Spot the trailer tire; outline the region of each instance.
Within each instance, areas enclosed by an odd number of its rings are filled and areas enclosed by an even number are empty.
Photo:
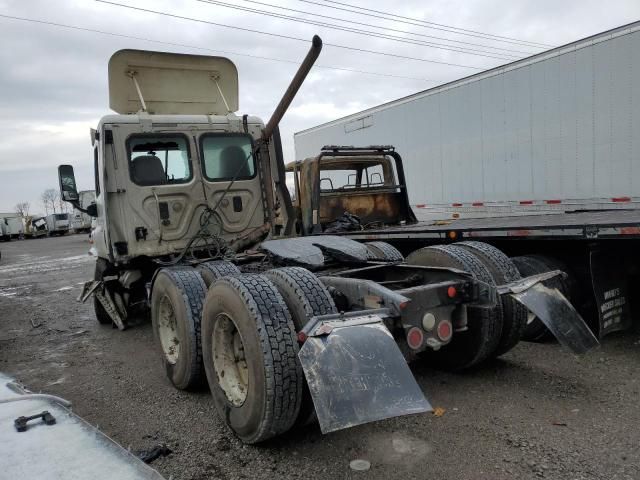
[[[504,284],[519,280],[521,276],[515,264],[501,251],[488,243],[473,241],[466,241],[455,244],[467,249],[479,258],[488,269],[497,285]],[[503,315],[503,326],[500,341],[494,355],[495,357],[505,354],[518,344],[527,325],[528,310],[516,300],[509,295],[502,295],[501,299]]]
[[[224,277],[214,282],[207,293],[202,319],[203,355],[206,374],[216,408],[220,416],[242,441],[249,444],[258,443],[283,433],[292,427],[299,414],[304,378],[297,356],[298,346],[291,316],[281,295],[274,284],[265,275],[247,274],[234,277]]]
[[[153,283],[151,298],[151,312],[152,326],[156,342],[161,354],[161,359],[168,378],[177,389],[184,390],[197,389],[204,385],[205,375],[202,360],[201,337],[201,318],[203,303],[207,290],[201,275],[193,268],[165,268],[158,272]]]
[[[112,319],[97,298],[93,295],[93,300],[95,315],[98,322],[103,325],[112,325],[113,323]],[[110,266],[109,262],[105,259],[101,258],[97,258],[94,274],[94,281],[103,281],[103,279]]]
[[[300,331],[313,316],[337,313],[336,305],[328,290],[315,274],[301,267],[284,267],[268,271],[264,274],[273,282],[282,296],[291,315],[296,332]],[[303,426],[311,424],[316,418],[314,404],[307,384],[304,382],[300,411],[295,426]]]
[[[220,260],[216,260],[214,261],[210,261],[204,262],[196,266],[196,270],[200,273],[207,288],[216,280],[221,277],[238,275],[241,273],[238,267],[234,264],[228,261]]]
[[[558,269],[567,272],[569,278],[566,280],[560,277],[551,278],[543,283],[549,288],[557,288],[570,302],[573,298],[572,278],[565,265],[560,261],[547,256],[537,255],[529,255],[525,256],[514,257],[511,259],[518,269],[522,276],[530,276]],[[522,335],[522,340],[533,342],[542,342],[550,340],[554,337],[541,320],[529,312],[526,326]]]
[[[474,366],[489,358],[495,351],[501,338],[502,324],[502,307],[499,302],[494,308],[468,308],[468,330],[461,332],[455,332],[450,343],[444,346],[437,351],[427,351],[422,356],[441,368],[449,370],[463,370]],[[476,278],[492,285],[493,280],[489,271],[479,259],[465,249],[452,245],[441,245],[422,248],[411,253],[406,260],[408,264],[440,267],[455,268],[469,272]]]
[[[366,242],[365,244],[372,260],[379,260],[393,262],[404,262],[404,257],[398,249],[389,243],[380,241]]]

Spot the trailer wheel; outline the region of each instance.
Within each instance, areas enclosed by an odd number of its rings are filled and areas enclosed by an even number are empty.
[[[573,295],[571,274],[567,272],[567,266],[559,261],[550,257],[537,255],[514,257],[511,259],[518,269],[522,276],[530,276],[558,269],[568,273],[569,277],[568,282],[559,277],[552,278],[543,283],[550,288],[556,288],[571,302]],[[541,320],[536,317],[533,313],[528,312],[527,323],[522,335],[522,340],[533,342],[543,342],[551,339],[554,337]]]
[[[404,257],[400,251],[396,248],[390,244],[385,242],[380,241],[371,242],[365,243],[369,253],[372,260],[378,260],[394,262],[400,262],[404,261]]]
[[[273,282],[282,296],[291,314],[296,332],[300,331],[313,316],[337,313],[337,309],[333,299],[324,284],[312,272],[300,267],[285,267],[268,271],[264,274]],[[309,389],[304,381],[300,412],[296,421],[296,425],[303,426],[310,424],[316,419],[315,410]]]
[[[293,322],[282,297],[273,283],[262,275],[249,274],[222,278],[212,284],[206,296],[202,320],[203,352],[205,370],[216,408],[220,416],[241,440],[248,444],[257,443],[283,433],[292,427],[299,413],[304,379],[297,356],[298,348]]]
[[[462,370],[478,364],[490,357],[495,351],[501,338],[502,324],[502,307],[499,302],[494,308],[468,308],[468,323],[466,331],[455,332],[450,343],[444,346],[439,351],[427,351],[423,356],[438,366],[448,370]],[[479,259],[463,248],[452,245],[436,246],[422,248],[411,253],[406,260],[408,264],[428,266],[455,268],[469,272],[477,279],[490,284],[494,283],[489,271]]]
[[[198,388],[203,385],[205,376],[202,361],[201,338],[201,315],[203,303],[207,290],[201,276],[196,270],[189,268],[168,268],[159,271],[154,281],[151,296],[151,317],[154,336],[161,353],[162,362],[169,379],[175,387],[182,390]]]
[[[196,267],[203,279],[207,288],[216,280],[221,277],[238,275],[241,273],[238,267],[234,264],[228,261],[220,260],[213,261],[208,261],[200,264]]]
[[[515,264],[501,251],[495,247],[486,243],[473,241],[456,243],[478,257],[489,270],[496,284],[500,285],[519,280],[521,276]],[[511,350],[519,341],[527,324],[528,310],[516,300],[508,295],[503,295],[501,299],[503,314],[503,326],[500,341],[494,355],[499,356]]]
[[[103,325],[112,325],[113,323],[112,319],[97,298],[94,295],[93,299],[95,315],[98,322]],[[94,281],[102,281],[106,275],[105,274],[110,266],[109,262],[105,259],[99,257],[96,262],[94,277]]]

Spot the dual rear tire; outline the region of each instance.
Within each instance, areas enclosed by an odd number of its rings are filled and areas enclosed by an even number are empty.
[[[208,383],[217,410],[224,421],[244,443],[258,443],[283,433],[296,425],[304,425],[316,418],[312,401],[298,358],[297,333],[312,316],[336,312],[336,307],[328,291],[315,275],[303,268],[290,267],[271,270],[264,275],[239,273],[234,265],[221,263],[214,265],[215,276],[207,289],[200,269],[179,268],[161,270],[155,278],[152,296],[152,320],[154,333],[168,377],[177,389],[192,389]]]
[[[248,274],[235,277],[224,277],[213,283],[207,294],[202,320],[202,345],[204,366],[215,405],[222,419],[246,444],[258,443],[285,432],[293,426],[300,410],[304,378],[297,358],[298,346],[292,319],[283,299],[275,286],[263,275]]]
[[[505,294],[493,308],[468,308],[467,330],[455,333],[451,342],[436,352],[429,352],[426,356],[436,365],[447,370],[460,370],[472,367],[488,359],[497,357],[510,351],[519,341],[527,323],[527,310],[514,299]],[[491,285],[505,284],[521,278],[519,271],[510,259],[498,249],[486,243],[469,241],[460,243],[423,248],[412,253],[407,258],[407,263],[426,266],[435,266],[461,269],[470,273],[477,279]]]
[[[495,307],[489,308],[468,307],[467,314],[467,330],[455,332],[451,342],[436,351],[428,351],[422,356],[437,367],[449,370],[463,370],[474,366],[488,359],[496,350],[501,338],[503,322],[502,306],[499,302]],[[417,265],[438,267],[455,268],[471,273],[475,278],[486,283],[495,284],[490,272],[480,259],[466,249],[456,245],[443,245],[439,246],[427,247],[412,252],[407,258],[407,263]]]

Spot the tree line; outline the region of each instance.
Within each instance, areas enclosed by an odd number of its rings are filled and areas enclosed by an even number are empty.
[[[43,191],[40,197],[40,200],[45,211],[45,215],[60,213],[72,213],[72,208],[68,203],[63,201],[61,198],[58,189],[50,188]],[[25,218],[29,215],[31,207],[30,202],[19,202],[14,206],[14,210],[20,217]]]

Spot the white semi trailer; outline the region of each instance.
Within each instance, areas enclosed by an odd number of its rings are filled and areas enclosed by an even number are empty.
[[[78,209],[74,207],[71,227],[75,233],[90,232],[92,221],[92,217]],[[91,203],[95,203],[95,199],[96,195],[94,190],[79,191],[79,206],[85,210]]]
[[[324,145],[392,145],[403,155],[409,201],[421,222],[408,228],[383,229],[349,233],[352,238],[384,239],[406,249],[421,244],[474,237],[493,243],[517,259],[522,270],[528,271],[560,266],[573,272],[570,283],[584,288],[564,288],[576,295],[590,291],[594,294],[580,296],[586,310],[591,312],[593,330],[601,335],[625,328],[631,323],[627,292],[631,281],[635,286],[638,276],[638,242],[640,231],[640,22],[636,22],[518,61],[402,98],[295,134],[296,159],[315,157]],[[536,339],[545,332],[540,328],[529,336]]]

